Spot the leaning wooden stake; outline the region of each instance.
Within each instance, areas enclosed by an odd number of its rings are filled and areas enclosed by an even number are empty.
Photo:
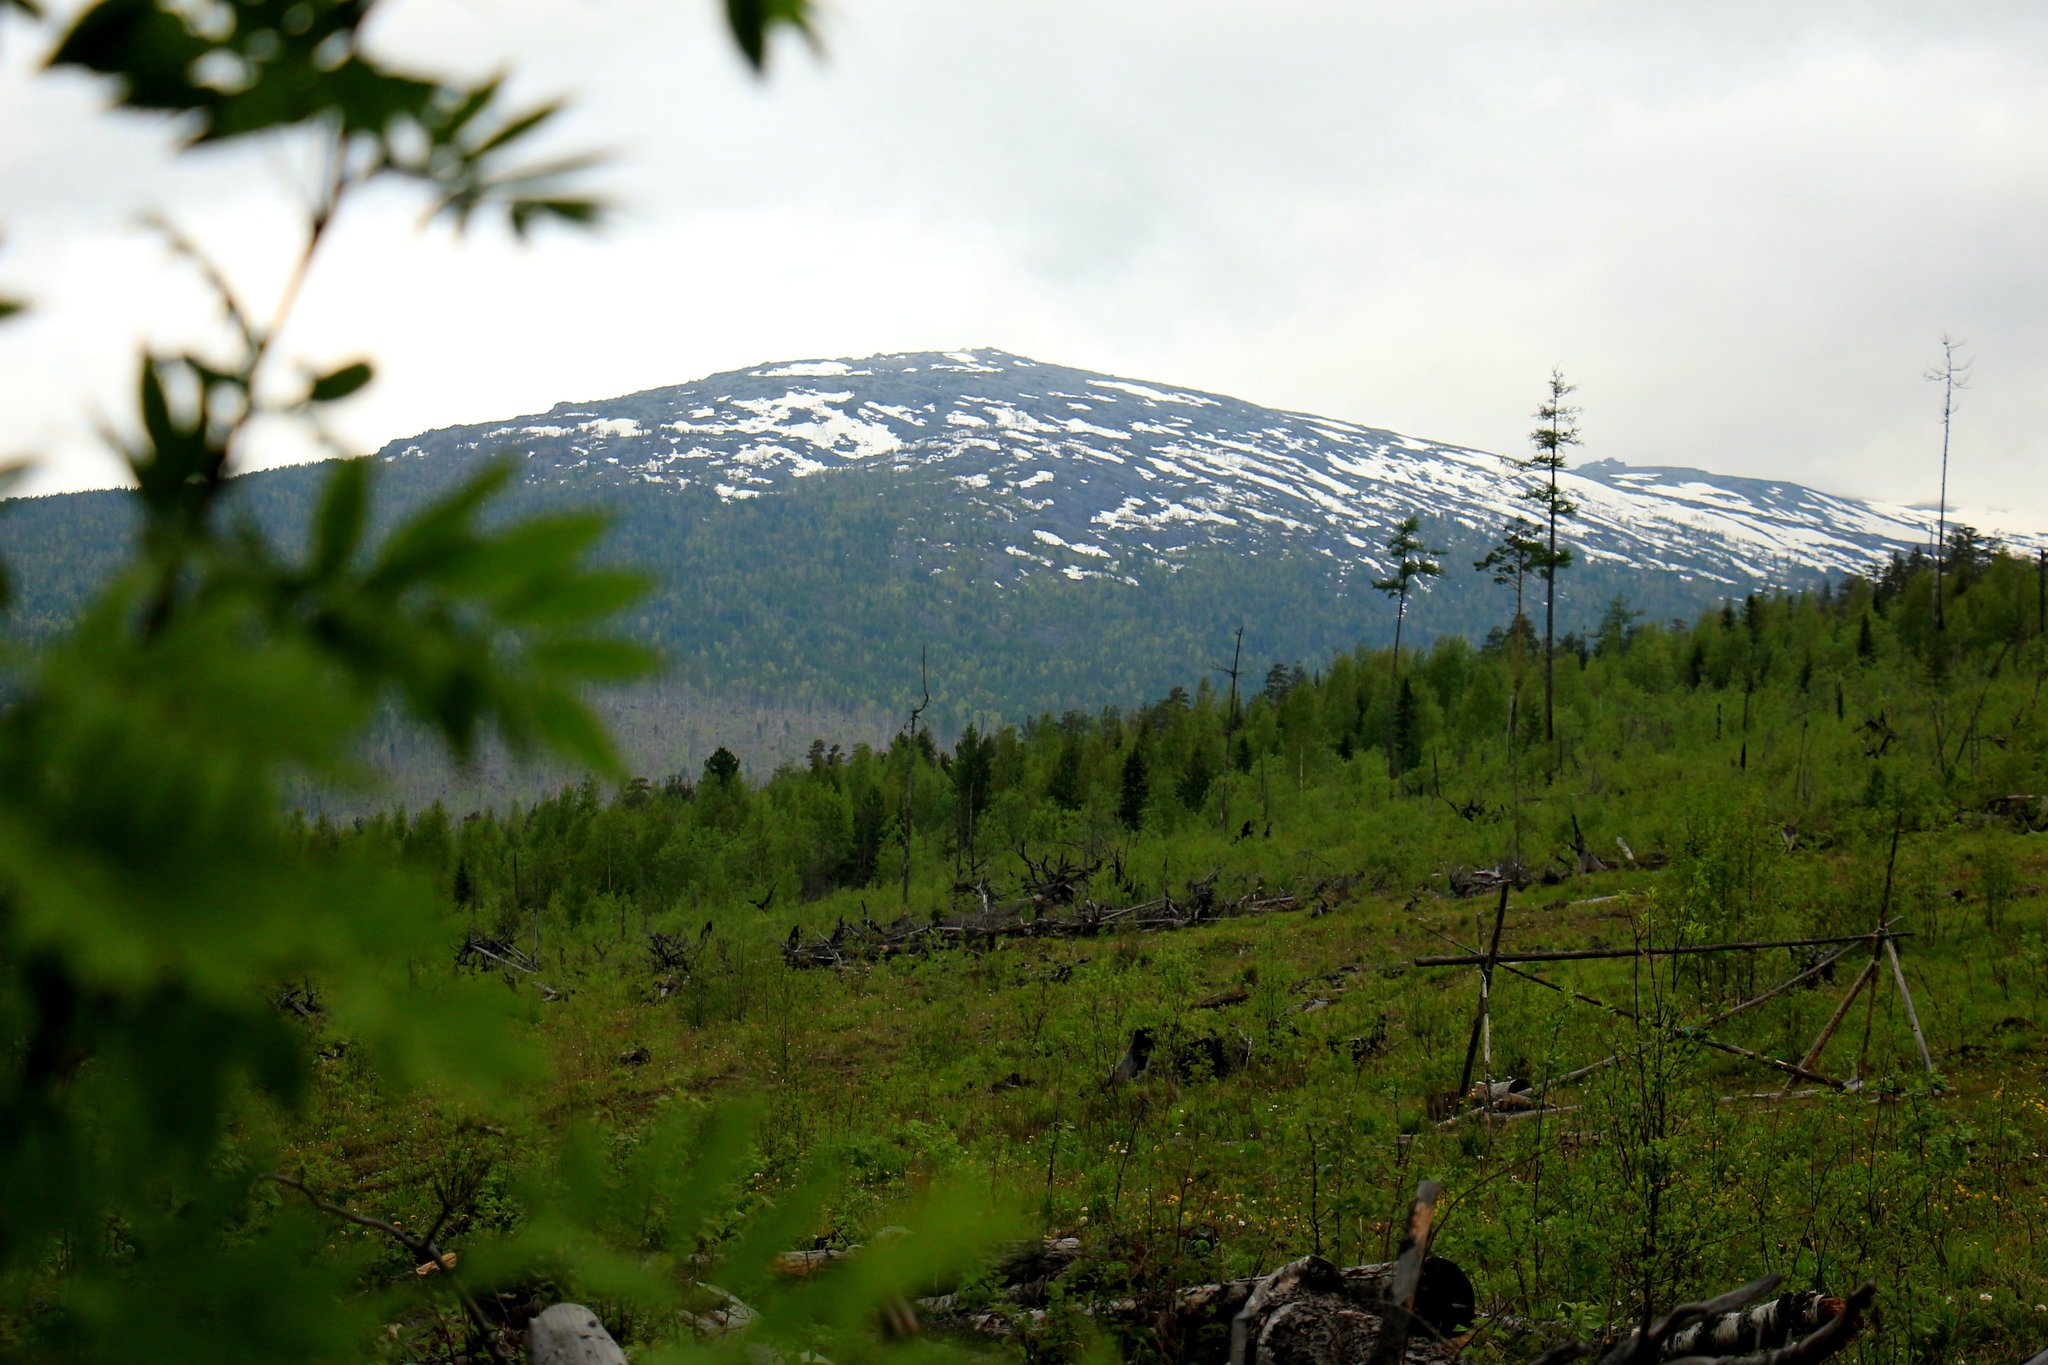
[[[1794,1078],[1806,1080],[1838,1091],[1845,1088],[1845,1083],[1809,1069],[1789,1062],[1699,1033],[1690,1036],[1693,1042],[1782,1071]]]
[[[1873,980],[1878,965],[1874,956],[1857,977],[1799,1064],[1800,1068],[1809,1070],[1815,1066],[1828,1043],[1858,996]],[[1792,1086],[1789,1080],[1780,1095],[1789,1094]]]
[[[1913,1000],[1892,938],[1888,935],[1884,940],[1884,949],[1924,1068],[1931,1075],[1935,1071]]]
[[[1669,1031],[1668,1037],[1678,1037],[1688,1032],[1696,1033],[1764,1003],[1803,982],[1817,976],[1850,951],[1850,947],[1843,947],[1823,958],[1819,962],[1750,999],[1741,1002],[1697,1024]],[[1533,1093],[1540,1099],[1550,1088],[1574,1082],[1647,1048],[1648,1043],[1626,1053],[1617,1053],[1571,1072],[1548,1079],[1533,1088]],[[1724,1050],[1732,1050],[1734,1045],[1715,1043]],[[1867,942],[1870,936],[1863,936],[1851,942]],[[1790,1067],[1789,1063],[1774,1063],[1780,1067]],[[1838,1090],[1840,1083],[1827,1081]]]

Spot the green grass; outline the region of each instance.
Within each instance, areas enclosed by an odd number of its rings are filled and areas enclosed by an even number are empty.
[[[1631,1316],[1644,1295],[1665,1304],[1779,1269],[1795,1287],[1880,1282],[1885,1325],[1856,1349],[1872,1359],[1960,1359],[1993,1346],[2011,1354],[2048,1328],[2031,1306],[2048,1300],[2047,1224],[2048,908],[2048,844],[1989,829],[1909,837],[1900,862],[1935,861],[1964,896],[1907,914],[1906,967],[1941,1077],[1924,1076],[1889,980],[1875,996],[1864,1093],[1725,1102],[1720,1097],[1777,1091],[1784,1076],[1678,1040],[1556,1095],[1566,1111],[1512,1122],[1431,1122],[1424,1098],[1455,1084],[1476,996],[1474,971],[1413,969],[1408,959],[1479,938],[1492,898],[1452,901],[1406,889],[1341,897],[1333,910],[889,962],[839,973],[783,967],[768,918],[723,926],[699,970],[665,1001],[636,949],[593,934],[553,946],[548,979],[567,999],[523,1005],[554,1057],[554,1075],[488,1127],[421,1101],[394,1107],[336,1062],[327,1102],[303,1149],[360,1202],[426,1215],[432,1173],[451,1160],[486,1160],[511,1178],[546,1134],[594,1118],[621,1143],[669,1108],[756,1094],[766,1106],[754,1171],[726,1195],[738,1210],[798,1184],[811,1157],[831,1155],[839,1173],[806,1233],[865,1241],[905,1195],[936,1180],[963,1180],[1024,1211],[1044,1231],[1085,1237],[1098,1283],[1141,1288],[1258,1272],[1313,1249],[1346,1263],[1386,1258],[1406,1195],[1421,1176],[1448,1187],[1438,1247],[1473,1273],[1485,1312],[1596,1328]],[[1666,923],[1691,862],[1660,872],[1612,872],[1515,895],[1507,921],[1510,947],[1619,945]],[[1494,1044],[1498,1075],[1547,1075],[1641,1043],[1637,1026],[1506,976],[1497,983]],[[1535,969],[1599,999],[1685,1019],[1792,973],[1790,954],[1772,950],[1714,972],[1596,961]],[[1753,926],[1763,936],[1862,931],[1871,917],[1845,913],[1863,879],[1858,859],[1835,852],[1781,858],[1784,879],[1801,887]],[[1131,1086],[1102,1084],[1133,1027],[1249,1035],[1252,1064],[1219,1080],[1183,1080],[1162,1068]],[[1741,1046],[1797,1060],[1862,962],[1852,954],[1829,987],[1797,991],[1714,1031]],[[2025,888],[1987,929],[1976,883],[2001,858]],[[1850,1072],[1864,1032],[1860,1003],[1818,1066],[1829,1075]],[[1249,999],[1220,1011],[1190,1012],[1194,1000],[1242,985]],[[516,1223],[516,1205],[486,1201],[478,1225]],[[1385,1050],[1354,1061],[1348,1041],[1382,1031]],[[1843,922],[1816,923],[1832,894]]]
[[[437,810],[308,835],[385,851],[443,879],[450,950],[472,931],[515,938],[544,964],[538,978],[458,980],[444,960],[407,967],[424,984],[501,999],[553,1063],[544,1076],[485,1109],[386,1089],[352,1051],[324,1063],[321,1101],[289,1130],[296,1161],[359,1206],[422,1221],[460,1184],[457,1246],[530,1233],[565,1176],[563,1135],[594,1133],[600,1217],[534,1292],[593,1300],[642,1344],[674,1339],[678,1323],[587,1268],[627,1264],[672,1285],[758,1274],[770,1242],[865,1242],[935,1189],[1022,1230],[1083,1237],[1069,1299],[1257,1273],[1313,1250],[1344,1263],[1386,1259],[1417,1179],[1445,1184],[1438,1248],[1473,1274],[1487,1319],[1472,1354],[1503,1361],[1779,1270],[1792,1288],[1879,1284],[1879,1319],[1850,1351],[1862,1363],[2024,1358],[2048,1331],[2048,896],[2048,843],[1995,799],[2048,790],[2043,638],[2031,632],[2031,580],[2000,559],[1952,610],[1946,638],[1927,629],[1924,574],[1653,628],[1559,663],[1558,744],[1524,729],[1511,762],[1503,740],[1512,655],[1449,643],[1406,665],[1420,692],[1421,762],[1392,777],[1381,746],[1388,659],[1364,652],[1267,689],[1234,727],[1214,692],[965,738],[949,753],[910,742],[781,770],[760,787],[717,781],[572,789],[530,808],[456,822]],[[1891,914],[1938,1075],[1923,1069],[1888,972],[1849,1012],[1816,1069],[1861,1089],[1780,1097],[1784,1074],[1700,1045],[1684,1027],[1799,971],[1794,951],[1548,964],[1537,974],[1638,1016],[1598,1010],[1504,973],[1496,979],[1493,1074],[1540,1079],[1616,1053],[1627,1060],[1553,1093],[1557,1111],[1517,1121],[1438,1120],[1466,1056],[1478,974],[1410,965],[1488,935],[1494,897],[1454,898],[1457,877],[1512,853],[1529,869],[1505,919],[1508,949],[1860,935]],[[968,912],[985,877],[999,900],[1016,894],[1028,855],[1097,866],[1085,893],[1104,905],[1138,902],[1213,876],[1219,896],[1291,890],[1307,908],[1165,932],[1032,940],[821,971],[785,966],[779,948],[791,929]],[[669,1125],[739,1105],[758,1114],[744,1155],[679,1224],[631,1173]],[[1855,951],[1825,980],[1715,1026],[1715,1038],[1789,1061],[1801,1058],[1868,957]],[[1158,1068],[1133,1085],[1104,1082],[1136,1027],[1172,1042],[1210,1034],[1250,1044],[1250,1064],[1218,1079]],[[695,941],[710,930],[687,972],[657,967],[644,946],[650,931]],[[1135,808],[1122,775],[1142,745],[1153,779]],[[911,877],[904,891],[901,811],[914,789]],[[1617,867],[1574,876],[1577,840]],[[1195,1001],[1238,989],[1243,1002],[1198,1012]],[[1141,1359],[1161,1348],[1133,1336],[1114,1344]],[[882,838],[858,857],[863,817]]]

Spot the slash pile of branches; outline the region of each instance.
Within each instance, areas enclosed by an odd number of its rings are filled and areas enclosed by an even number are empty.
[[[925,921],[906,915],[885,926],[868,919],[855,923],[841,919],[830,933],[806,934],[794,925],[783,947],[784,960],[797,967],[840,967],[856,962],[957,948],[988,948],[1006,939],[1091,937],[1114,930],[1158,931],[1180,929],[1224,919],[1293,911],[1302,907],[1303,899],[1291,893],[1271,894],[1259,889],[1231,899],[1216,896],[1213,876],[1190,884],[1179,898],[1171,894],[1116,908],[1077,895],[1067,901],[1031,888],[1015,899],[997,902],[985,881],[964,889],[975,893],[980,909],[949,918],[936,912]],[[1062,878],[1061,892],[1069,891],[1073,883]]]
[[[541,971],[540,963],[525,951],[503,940],[485,936],[472,936],[464,941],[455,953],[455,962],[458,968],[468,968],[478,970],[507,969],[530,975]]]
[[[455,952],[455,964],[458,969],[503,972],[510,981],[526,980],[535,986],[544,1000],[554,1001],[566,998],[568,992],[539,978],[542,967],[539,961],[529,953],[504,940],[471,935]]]
[[[1053,1294],[1050,1285],[1082,1256],[1082,1244],[1075,1238],[1052,1238],[1014,1252],[997,1268],[998,1289],[900,1301],[890,1311],[908,1327],[1022,1342],[1029,1351],[1052,1326],[1054,1300],[1121,1335],[1147,1337],[1164,1356],[1200,1365],[1376,1365],[1457,1365],[1476,1317],[1473,1283],[1457,1265],[1430,1253],[1440,1186],[1423,1180],[1416,1191],[1395,1262],[1344,1268],[1311,1254],[1262,1276],[1118,1297]],[[1530,1365],[1559,1365],[1588,1358],[1598,1365],[1816,1365],[1839,1352],[1857,1333],[1876,1291],[1867,1283],[1845,1298],[1800,1291],[1764,1301],[1781,1279],[1770,1274],[1717,1298],[1678,1306],[1660,1319],[1606,1340],[1557,1344]],[[786,1253],[774,1267],[784,1276],[807,1277],[861,1253],[855,1248]],[[753,1322],[753,1311],[727,1296],[721,1311],[691,1319],[701,1336],[724,1336]]]

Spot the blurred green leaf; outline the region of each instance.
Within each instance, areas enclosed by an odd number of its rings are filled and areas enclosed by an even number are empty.
[[[622,770],[608,734],[584,704],[569,691],[549,688],[535,691],[533,705],[540,733],[554,749],[601,774],[616,777]]]
[[[602,217],[603,205],[595,199],[555,197],[540,199],[513,199],[508,206],[508,221],[516,235],[524,236],[537,221],[550,218],[577,225],[592,225]]]
[[[757,72],[765,69],[769,39],[777,27],[788,27],[808,37],[813,36],[810,0],[726,0],[728,26],[735,41],[750,64]]]
[[[192,82],[191,72],[212,46],[194,34],[182,19],[150,0],[103,0],[80,15],[47,62],[51,66],[75,66],[116,78],[120,91],[119,102],[132,108],[177,111],[205,107],[210,95]]]
[[[188,532],[203,519],[225,477],[226,452],[222,433],[209,429],[206,412],[210,391],[228,378],[221,373],[187,359],[144,354],[141,367],[138,402],[146,444],[128,455],[146,511],[159,529]],[[195,391],[184,415],[174,410],[166,380],[184,378]]]
[[[488,466],[449,494],[424,509],[393,533],[364,582],[364,588],[374,592],[394,593],[418,577],[448,568],[455,555],[469,544],[468,522],[512,478],[512,466],[503,463]]]
[[[531,110],[512,119],[469,151],[469,155],[479,159],[530,133],[559,112],[560,104],[550,103]]]
[[[614,571],[576,574],[551,578],[531,577],[500,597],[497,611],[505,622],[529,626],[568,625],[613,614],[645,595],[649,580],[641,574]]]
[[[19,300],[0,297],[0,320],[26,311],[27,305]]]
[[[317,577],[330,577],[340,571],[359,546],[367,514],[370,467],[363,459],[338,462],[332,472],[316,513],[315,538],[310,570]]]
[[[369,382],[372,376],[372,367],[366,362],[358,361],[319,377],[311,385],[308,396],[309,402],[320,403],[336,401],[357,392]]]

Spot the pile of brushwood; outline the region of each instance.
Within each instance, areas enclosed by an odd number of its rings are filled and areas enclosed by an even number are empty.
[[[793,925],[782,950],[786,962],[797,967],[839,967],[855,962],[958,948],[986,948],[1006,939],[1091,937],[1112,930],[1163,931],[1241,917],[1293,911],[1304,907],[1304,898],[1292,893],[1270,893],[1261,888],[1230,899],[1215,894],[1216,874],[1188,884],[1180,897],[1169,893],[1137,903],[1114,907],[1077,894],[1078,885],[1093,868],[1069,873],[1050,885],[1029,882],[1017,896],[998,901],[986,879],[955,888],[970,895],[978,908],[950,918],[936,911],[926,920],[906,915],[885,926],[868,919],[855,923],[840,919],[832,932],[807,935]],[[1306,899],[1312,914],[1326,905],[1320,893]]]
[[[1473,1284],[1457,1264],[1429,1253],[1439,1186],[1425,1180],[1412,1205],[1398,1258],[1391,1263],[1341,1268],[1318,1256],[1305,1256],[1262,1276],[1122,1297],[1066,1298],[1079,1314],[1169,1360],[1258,1365],[1449,1365],[1460,1358],[1475,1318]],[[1800,1291],[1766,1299],[1780,1281],[1774,1273],[1710,1300],[1680,1305],[1659,1319],[1596,1342],[1565,1340],[1540,1353],[1534,1365],[1593,1359],[1600,1365],[1810,1365],[1835,1355],[1855,1336],[1876,1292],[1867,1283],[1845,1298]],[[949,1294],[893,1304],[884,1312],[891,1335],[924,1330],[1019,1341],[1036,1352],[1047,1344],[1054,1284],[1083,1254],[1078,1238],[1049,1238],[1004,1258],[993,1295]],[[549,1311],[578,1321],[577,1355],[557,1355],[552,1333],[528,1332],[534,1361],[624,1361],[594,1317],[576,1305]],[[700,1337],[719,1338],[743,1331],[757,1320],[753,1310],[728,1294],[713,1309],[688,1317]],[[784,1276],[809,1277],[860,1253],[858,1247],[786,1253],[774,1268]]]

